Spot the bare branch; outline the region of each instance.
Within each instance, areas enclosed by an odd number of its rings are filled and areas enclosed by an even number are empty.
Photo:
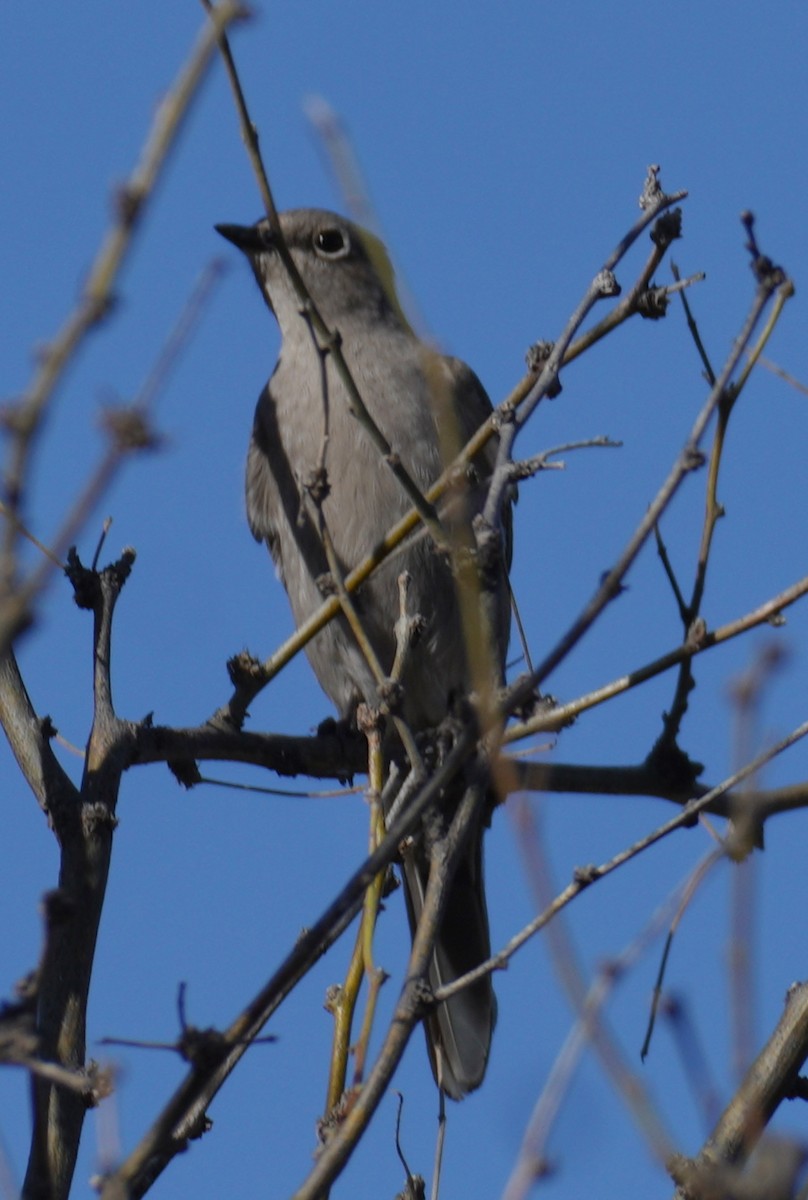
[[[808,720],[785,738],[759,755],[697,800],[690,801],[679,814],[600,865],[591,864],[575,869],[573,880],[544,910],[507,943],[505,947],[486,962],[435,992],[436,1001],[444,1000],[491,971],[503,968],[518,949],[544,927],[585,889],[596,883],[677,830],[693,826],[701,813],[709,810],[716,800],[728,793],[746,779],[754,775],[767,763],[808,735]],[[758,814],[743,813],[745,819],[753,821]]]
[[[337,1176],[348,1160],[385,1093],[411,1035],[422,1016],[422,1004],[428,971],[442,909],[448,893],[448,885],[462,853],[466,837],[479,817],[480,808],[485,802],[485,787],[470,786],[461,802],[444,843],[433,856],[423,908],[414,937],[405,983],[382,1047],[365,1084],[338,1130],[324,1147],[307,1179],[294,1195],[294,1200],[316,1200]]]
[[[236,1066],[249,1044],[308,970],[349,925],[363,903],[364,893],[374,878],[397,854],[401,841],[417,827],[425,812],[463,765],[474,747],[470,734],[464,732],[444,762],[425,783],[404,812],[390,826],[381,843],[353,875],[318,920],[308,926],[282,964],[245,1009],[222,1035],[221,1051],[206,1064],[195,1064],[152,1126],[120,1167],[107,1178],[101,1190],[102,1200],[117,1200],[123,1193],[134,1200],[144,1193],[200,1127],[208,1105]]]
[[[581,713],[606,701],[670,669],[683,661],[722,644],[762,624],[781,625],[783,610],[795,603],[808,593],[808,575],[748,613],[709,632],[705,627],[692,632],[684,643],[651,663],[624,675],[576,700],[546,708],[528,720],[510,725],[503,739],[507,744],[538,733],[562,728]]]
[[[48,718],[41,719],[37,716],[21,676],[14,654],[9,650],[0,660],[0,722],[24,777],[44,812],[50,815],[57,827],[62,809],[75,801],[77,793],[67,774],[63,771],[50,746],[50,739],[55,731]]]
[[[696,419],[686,442],[663,485],[618,559],[583,610],[556,645],[530,675],[512,688],[507,701],[509,712],[528,701],[533,693],[580,640],[606,606],[619,592],[622,581],[665,510],[688,474],[703,464],[699,446],[706,429],[726,390],[737,365],[767,305],[776,290],[790,294],[792,286],[781,272],[764,275],[761,279],[745,323],[705,404]]]
[[[219,33],[235,20],[244,18],[245,10],[233,0],[224,0],[212,24],[207,22],[185,67],[160,105],[139,162],[126,183],[118,190],[114,220],[90,270],[79,304],[56,336],[40,353],[38,368],[27,392],[13,410],[6,412],[6,425],[12,435],[8,461],[4,474],[4,492],[13,517],[7,520],[0,559],[0,652],[4,650],[26,622],[33,593],[27,588],[20,589],[17,582],[17,544],[23,522],[28,463],[45,412],[64,373],[89,331],[106,317],[113,305],[115,285],[132,244],[133,236],[194,99],[214,57]],[[44,563],[40,575],[49,575],[53,567]]]
[[[705,1145],[694,1161],[678,1156],[669,1163],[669,1170],[679,1186],[676,1194],[680,1199],[709,1193],[710,1188],[720,1181],[724,1167],[739,1167],[747,1161],[780,1104],[794,1094],[799,1073],[808,1055],[808,983],[796,983],[788,990],[784,1012],[769,1040],[750,1068],[740,1088],[722,1115]]]

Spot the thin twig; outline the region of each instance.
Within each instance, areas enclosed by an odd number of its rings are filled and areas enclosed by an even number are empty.
[[[725,848],[723,845],[713,850],[694,868],[681,891],[677,904],[677,910],[672,919],[661,958],[659,969],[653,990],[647,1030],[640,1053],[641,1062],[645,1060],[649,1052],[659,1006],[662,995],[666,969],[675,934],[686,910],[695,896],[699,888],[713,867],[725,857]]]
[[[535,918],[509,940],[505,947],[478,967],[437,990],[434,995],[435,1003],[442,1002],[493,971],[503,968],[521,946],[543,928],[584,890],[604,878],[679,829],[693,825],[700,814],[708,810],[715,800],[731,791],[773,759],[808,735],[808,720],[797,727],[787,736],[779,741],[697,800],[690,801],[680,813],[599,866],[591,865],[576,871],[573,881]]]
[[[46,586],[56,568],[64,569],[64,557],[111,484],[123,461],[132,454],[156,448],[160,440],[149,425],[149,415],[160,389],[165,387],[170,374],[196,326],[222,270],[221,263],[213,261],[199,277],[145,382],[130,405],[104,414],[102,424],[108,438],[108,444],[99,462],[75,499],[44,558],[26,580],[17,584],[0,608],[0,649],[5,638],[11,639],[31,609],[35,599]]]
[[[728,1167],[741,1168],[758,1144],[771,1117],[783,1101],[793,1095],[798,1076],[808,1055],[808,983],[797,983],[789,989],[783,1014],[769,1040],[747,1072],[743,1082],[725,1110],[698,1156],[692,1161],[679,1156],[668,1165],[678,1186],[677,1197],[708,1194],[715,1195],[739,1194],[732,1185],[733,1175],[727,1172]],[[762,1188],[756,1194],[770,1194]],[[780,1194],[793,1194],[790,1189]]]
[[[230,24],[245,17],[246,10],[236,2],[224,0],[211,23],[205,25],[186,65],[160,105],[138,164],[126,183],[119,189],[114,220],[91,267],[78,305],[54,338],[41,352],[35,376],[13,415],[14,435],[4,476],[4,491],[17,517],[21,517],[30,454],[45,411],[68,365],[90,330],[106,316],[114,299],[114,287],[132,244],[133,234],[144,212],[198,90],[214,59],[219,34]],[[14,578],[18,522],[8,521],[2,552],[2,578],[7,590]],[[13,614],[4,614],[13,625]]]
[[[581,639],[607,605],[618,595],[626,574],[687,475],[701,464],[699,445],[707,427],[725,392],[739,360],[751,338],[761,316],[776,289],[792,289],[792,285],[780,274],[761,279],[744,325],[708,398],[696,419],[686,442],[671,470],[632,536],[596,591],[566,632],[531,674],[513,687],[505,700],[507,711],[511,711],[528,702],[532,694]]]
[[[740,394],[754,365],[776,326],[786,300],[793,294],[793,286],[785,279],[775,292],[775,303],[754,348],[747,351],[747,359],[740,371],[737,379],[726,387],[718,402],[716,424],[709,459],[706,484],[705,513],[690,602],[681,605],[681,595],[675,587],[675,593],[680,601],[680,611],[686,640],[700,618],[712,545],[717,523],[725,512],[718,499],[718,482],[729,422]],[[658,751],[664,753],[666,747],[675,747],[680,728],[688,707],[690,694],[694,685],[691,660],[687,659],[681,663],[671,704],[666,709],[663,720],[663,733],[657,745]],[[703,347],[688,307],[686,306],[689,324],[702,354]]]
[[[748,613],[712,630],[702,630],[698,637],[684,643],[649,663],[617,678],[579,698],[543,711],[526,721],[512,724],[507,728],[503,740],[507,744],[531,736],[563,727],[583,712],[627,691],[676,666],[683,661],[721,645],[760,625],[782,623],[781,613],[808,593],[808,575]]]
[[[325,1113],[321,1126],[321,1135],[326,1141],[331,1122],[341,1120],[345,1105],[345,1092],[348,1060],[352,1045],[351,1038],[355,1011],[363,978],[374,979],[372,942],[386,871],[380,870],[365,892],[362,916],[344,982],[334,989],[328,1007],[334,1018],[334,1026]],[[369,853],[373,853],[384,837],[384,821],[379,800],[383,784],[384,766],[378,717],[365,706],[360,712],[360,720],[368,741],[369,806],[370,824]],[[375,1007],[377,987],[371,987],[356,1058],[356,1074],[352,1090],[359,1086]]]
[[[808,387],[797,378],[780,366],[771,360],[761,355],[758,360],[758,364],[783,380],[796,390],[808,396]]]
[[[398,854],[401,841],[417,827],[425,811],[456,775],[474,745],[470,733],[462,733],[456,745],[388,831],[378,847],[352,876],[318,919],[308,927],[270,979],[222,1035],[221,1052],[207,1062],[194,1064],[152,1125],[122,1164],[107,1178],[101,1191],[101,1200],[117,1200],[123,1187],[130,1200],[140,1197],[176,1155],[185,1149],[189,1137],[197,1129],[210,1103],[245,1052],[251,1038],[259,1032],[302,977],[345,930],[361,907],[364,893],[374,877]]]
[[[683,889],[679,888],[652,916],[635,938],[617,957],[611,959],[601,967],[585,994],[575,1004],[578,1016],[559,1053],[534,1108],[524,1134],[519,1154],[503,1194],[503,1200],[520,1200],[527,1196],[534,1183],[550,1170],[547,1144],[562,1103],[570,1089],[575,1071],[586,1048],[591,1044],[600,1020],[600,1014],[616,986],[640,956],[658,936],[660,931],[670,919],[671,909],[682,904],[682,891],[689,891],[692,883],[688,880]],[[644,1089],[632,1085],[629,1094],[630,1106],[645,1102]],[[520,844],[525,844],[520,835]]]
[[[557,919],[547,928],[547,945],[555,973],[607,1075],[633,1115],[638,1128],[645,1137],[648,1150],[663,1163],[671,1152],[672,1144],[661,1114],[646,1086],[629,1063],[602,1012],[607,999],[629,968],[669,919],[671,904],[670,900],[652,916],[641,932],[617,958],[612,957],[601,967],[598,978],[587,988],[584,969],[580,963],[565,922]],[[538,907],[546,909],[552,901],[552,871],[546,857],[534,809],[526,800],[514,810],[518,824],[519,844],[526,870]]]
[[[469,788],[460,804],[440,853],[432,856],[428,883],[400,998],[380,1051],[366,1082],[342,1124],[331,1140],[322,1150],[314,1167],[304,1183],[294,1194],[294,1200],[315,1200],[334,1180],[347,1162],[384,1095],[411,1035],[421,1017],[420,1000],[450,879],[464,848],[465,839],[479,817],[481,807],[485,802],[485,789],[478,786]]]

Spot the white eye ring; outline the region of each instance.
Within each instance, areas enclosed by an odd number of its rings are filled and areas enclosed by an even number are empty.
[[[326,226],[316,231],[312,238],[312,244],[315,251],[320,257],[330,259],[337,259],[345,257],[351,252],[350,239],[347,231],[337,226]]]

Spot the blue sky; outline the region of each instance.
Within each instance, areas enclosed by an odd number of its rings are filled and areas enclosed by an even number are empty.
[[[496,402],[521,377],[526,346],[557,334],[595,271],[634,219],[647,164],[660,163],[665,187],[689,189],[676,263],[708,276],[691,297],[709,353],[721,364],[753,294],[739,212],[753,209],[763,250],[785,265],[798,287],[767,354],[806,382],[805,299],[806,9],[801,5],[706,4],[582,3],[331,5],[314,0],[305,5],[265,4],[232,40],[279,206],[342,206],[304,113],[305,98],[321,94],[346,121],[392,255],[436,341],[471,362]],[[120,715],[180,725],[201,722],[229,694],[224,661],[243,646],[266,656],[292,628],[281,587],[243,520],[242,467],[255,399],[274,362],[278,338],[246,268],[213,234],[215,222],[251,222],[261,210],[221,66],[214,67],[139,233],[112,318],[87,344],[65,380],[37,455],[29,519],[39,537],[51,537],[103,445],[96,426],[100,406],[134,396],[204,264],[222,255],[230,266],[157,409],[164,451],[126,466],[80,542],[89,560],[103,515],[113,515],[108,555],[131,543],[139,556],[117,614],[113,684]],[[366,816],[361,799],[283,799],[205,788],[182,794],[166,769],[143,768],[126,777],[89,1015],[91,1043],[104,1035],[171,1040],[178,981],[188,981],[189,1018],[200,1026],[225,1024],[267,977],[301,927],[312,922],[364,853]],[[3,6],[0,17],[2,396],[15,396],[30,380],[32,348],[51,337],[71,307],[108,221],[113,188],[132,169],[155,109],[202,23],[195,4],[113,5],[87,0],[81,6]],[[561,398],[542,406],[519,447],[520,454],[603,432],[625,443],[621,451],[582,451],[524,488],[517,515],[515,579],[535,657],[553,645],[637,524],[671,464],[707,391],[677,306],[664,323],[632,323],[567,371]],[[215,1130],[169,1169],[153,1196],[287,1195],[306,1176],[325,1088],[329,1022],[322,993],[343,971],[348,947],[341,943],[272,1021],[278,1043],[252,1050],[211,1109]],[[807,399],[765,371],[757,372],[734,414],[720,492],[724,505],[704,609],[711,626],[741,614],[805,574]],[[500,1018],[486,1087],[451,1112],[443,1197],[501,1195],[530,1111],[573,1019],[539,939],[496,980]],[[761,632],[702,659],[682,742],[716,782],[739,762],[729,684],[775,636],[788,655],[765,693],[754,749],[802,722],[808,670],[806,607],[791,610],[785,630]],[[556,1173],[542,1188],[552,1200],[578,1196],[595,1183],[630,1197],[669,1185],[594,1059],[587,1056],[549,1143]],[[771,822],[765,855],[755,856],[752,1019],[757,1046],[778,1019],[786,986],[804,975],[802,813]],[[732,1094],[727,957],[734,874],[725,863],[710,877],[681,926],[669,968],[669,985],[687,999],[721,1097]],[[701,829],[667,841],[582,897],[567,917],[587,977],[630,942],[712,844]],[[549,682],[554,695],[569,700],[670,649],[680,638],[674,601],[650,546],[632,571],[627,592]],[[0,881],[7,919],[0,954],[0,995],[34,965],[39,945],[38,897],[56,882],[57,850],[4,745],[0,747],[4,810]],[[90,622],[56,580],[19,652],[32,697],[69,741],[82,745],[90,719]],[[548,796],[537,806],[557,883],[582,863],[603,861],[671,814],[662,800]],[[616,990],[608,1018],[682,1151],[694,1152],[707,1132],[664,1029],[642,1069],[638,1057],[660,949],[658,941]],[[74,1194],[85,1195],[102,1146],[130,1149],[182,1074],[169,1055],[122,1050],[119,1095],[87,1123]],[[579,721],[552,752],[557,760],[616,764],[641,760],[657,735],[673,684],[667,677]],[[513,823],[504,811],[488,836],[488,888],[494,944],[500,945],[536,911]],[[306,733],[329,709],[303,660],[254,703],[251,728]],[[434,1098],[421,1037],[415,1037],[395,1082],[406,1095],[402,1141],[413,1171],[430,1172]],[[392,1139],[396,1108],[389,1098],[334,1195],[392,1195],[402,1184]],[[696,555],[703,501],[704,474],[692,478],[666,517],[663,532],[685,586]],[[23,1177],[27,1112],[23,1078],[0,1077],[0,1139],[17,1180]],[[379,958],[391,974],[385,1004],[394,1000],[407,946],[402,905],[393,897],[380,932]],[[808,750],[800,746],[765,772],[769,786],[806,777]],[[209,774],[272,784],[255,772],[218,767]],[[646,252],[644,245],[618,272],[627,286]]]

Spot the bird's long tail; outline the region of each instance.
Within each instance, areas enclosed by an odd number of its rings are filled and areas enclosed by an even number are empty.
[[[490,974],[433,1009],[424,1023],[430,1060],[436,1082],[450,1098],[458,1100],[481,1084],[485,1073],[496,1016],[496,1003]],[[446,985],[477,966],[490,956],[490,938],[483,880],[482,827],[473,831],[450,886],[428,977],[433,990]],[[422,911],[429,871],[428,853],[420,838],[403,857],[404,888],[410,925],[414,933]]]

